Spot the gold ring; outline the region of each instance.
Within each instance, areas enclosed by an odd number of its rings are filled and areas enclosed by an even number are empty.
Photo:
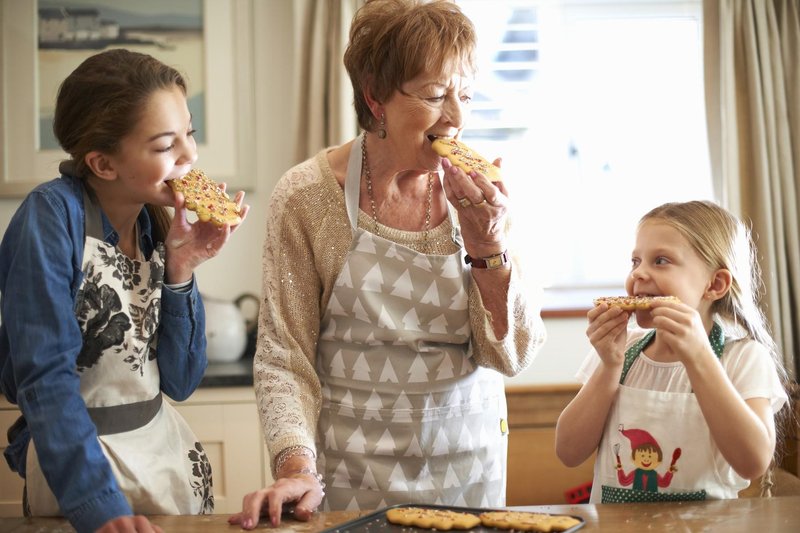
[[[470,206],[473,205],[471,201],[467,198],[466,197],[458,199],[459,204],[463,207],[465,208]]]
[[[483,197],[482,201],[479,202],[472,205],[478,206],[482,206],[487,203],[487,201],[485,197]]]

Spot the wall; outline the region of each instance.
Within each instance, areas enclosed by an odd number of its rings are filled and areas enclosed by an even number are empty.
[[[246,201],[251,207],[247,220],[233,236],[226,247],[218,257],[200,266],[196,273],[203,294],[231,300],[244,292],[260,293],[260,270],[261,246],[264,237],[266,210],[269,195],[282,173],[293,165],[293,145],[292,110],[294,106],[291,70],[293,59],[292,2],[269,2],[269,6],[256,1],[255,20],[260,31],[255,32],[255,62],[256,108],[255,113],[257,144],[255,189],[247,194]],[[546,321],[548,341],[540,354],[529,369],[507,382],[515,384],[532,383],[558,383],[571,382],[576,369],[589,348],[584,331],[586,326],[584,319],[550,319]],[[0,231],[4,232],[21,199],[0,199]],[[202,149],[197,163],[202,166]]]

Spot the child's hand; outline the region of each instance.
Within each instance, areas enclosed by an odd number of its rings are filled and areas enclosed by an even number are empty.
[[[630,314],[618,307],[611,307],[603,303],[591,309],[587,315],[589,323],[586,333],[590,342],[597,352],[603,363],[609,366],[623,366],[625,346],[627,339],[627,326]]]
[[[187,219],[187,211],[185,207],[185,199],[183,193],[175,192],[175,215],[166,238],[166,283],[179,283],[187,281],[191,278],[194,269],[205,261],[217,255],[227,242],[232,232],[236,230],[241,224],[234,226],[217,226],[211,222],[197,221],[191,224]],[[242,222],[246,217],[250,206],[242,204],[245,192],[240,191],[236,195],[234,200],[240,208]],[[226,184],[220,184],[224,191]]]
[[[685,365],[708,353],[713,354],[713,350],[708,340],[708,335],[700,315],[697,310],[681,302],[669,302],[665,301],[654,303],[652,309],[653,325],[657,330],[657,335],[665,344],[677,359]]]

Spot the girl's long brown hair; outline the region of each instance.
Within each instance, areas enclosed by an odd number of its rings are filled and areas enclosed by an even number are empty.
[[[77,176],[85,179],[91,173],[85,162],[86,155],[94,150],[107,154],[116,154],[119,150],[122,139],[132,131],[139,120],[146,104],[153,92],[178,86],[186,95],[186,83],[180,73],[149,55],[122,49],[113,49],[93,55],[85,60],[62,82],[57,95],[53,126],[53,131],[60,145],[70,156],[70,162]],[[151,217],[154,241],[164,241],[172,219],[170,212],[164,207],[147,204],[146,208]]]

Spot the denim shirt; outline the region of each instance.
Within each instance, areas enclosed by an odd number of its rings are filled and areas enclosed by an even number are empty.
[[[11,220],[0,245],[0,389],[9,401],[19,406],[26,423],[16,434],[5,453],[11,468],[25,478],[25,459],[30,438],[34,439],[42,470],[65,516],[78,531],[93,531],[108,520],[133,513],[101,449],[94,427],[81,396],[76,361],[82,345],[82,334],[74,313],[75,299],[83,279],[82,264],[84,233],[83,180],[66,175],[38,186],[27,196]],[[158,331],[157,361],[162,392],[178,401],[186,399],[197,387],[207,366],[204,309],[196,284],[192,282],[191,289],[181,293],[163,286],[161,320]],[[154,250],[149,216],[144,208],[138,217],[141,250],[148,259]],[[103,233],[105,242],[116,246],[120,238],[103,212]]]

